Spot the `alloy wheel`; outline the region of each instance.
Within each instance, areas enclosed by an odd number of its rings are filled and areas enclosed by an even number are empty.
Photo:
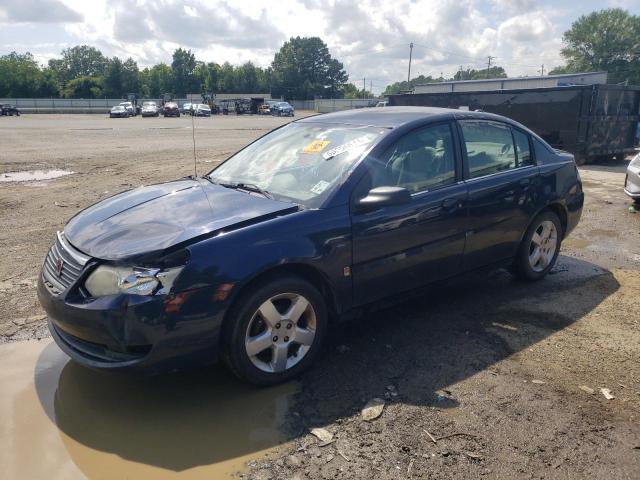
[[[558,236],[555,224],[549,220],[544,220],[538,227],[533,234],[529,248],[529,264],[533,271],[540,272],[544,270],[552,261],[556,253],[558,242]]]
[[[314,341],[316,333],[316,314],[312,304],[302,295],[291,293],[284,293],[272,297],[262,303],[249,322],[245,337],[245,350],[252,364],[263,372],[274,373],[286,371],[300,362],[309,351]]]

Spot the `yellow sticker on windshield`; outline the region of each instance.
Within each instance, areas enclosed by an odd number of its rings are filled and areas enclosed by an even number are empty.
[[[314,140],[301,151],[304,153],[320,153],[326,146],[330,144],[330,141],[324,140]]]

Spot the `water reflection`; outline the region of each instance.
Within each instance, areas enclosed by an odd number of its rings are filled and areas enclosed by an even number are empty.
[[[288,438],[283,428],[296,387],[292,384],[266,389],[252,387],[234,378],[221,367],[210,368],[184,373],[177,373],[155,377],[143,377],[92,371],[68,360],[61,369],[51,366],[50,349],[58,349],[51,343],[41,354],[36,368],[35,383],[42,406],[58,427],[66,450],[73,461],[89,478],[111,478],[172,477],[181,472],[180,478],[216,478],[241,469],[247,460],[260,456],[264,451],[286,442]],[[47,386],[52,384],[51,374],[57,375],[57,387],[53,396]]]

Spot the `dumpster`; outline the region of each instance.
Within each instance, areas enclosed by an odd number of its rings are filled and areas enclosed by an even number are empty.
[[[389,95],[389,106],[428,106],[459,109],[480,110],[505,116],[514,119],[534,131],[555,148],[573,153],[579,164],[606,161],[633,151],[637,145],[637,132],[640,108],[640,87],[598,84],[594,85],[581,85],[528,89],[412,94]]]

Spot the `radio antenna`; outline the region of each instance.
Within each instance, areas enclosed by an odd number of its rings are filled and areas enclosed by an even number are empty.
[[[195,133],[194,118],[194,114],[193,103],[190,108],[191,112],[192,134],[193,151],[194,169],[194,179],[198,178],[197,177],[197,167],[196,146]]]

